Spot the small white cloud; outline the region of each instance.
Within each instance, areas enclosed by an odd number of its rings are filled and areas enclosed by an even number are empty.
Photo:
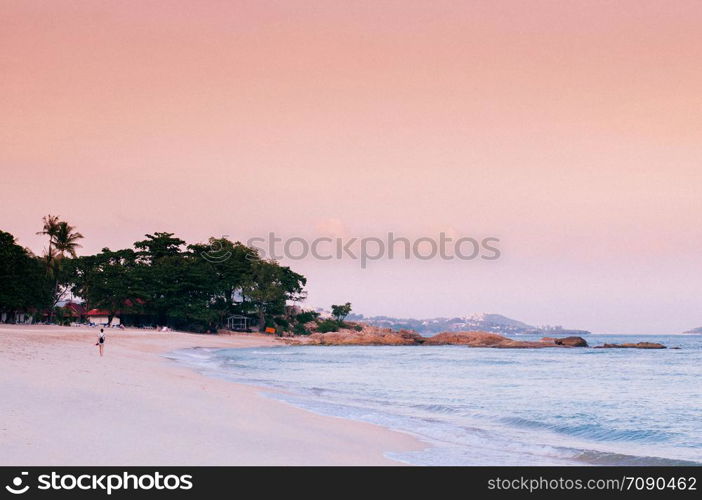
[[[348,233],[346,228],[344,224],[340,219],[336,218],[327,218],[320,221],[315,225],[316,229],[321,235],[326,236],[340,238],[346,237]]]

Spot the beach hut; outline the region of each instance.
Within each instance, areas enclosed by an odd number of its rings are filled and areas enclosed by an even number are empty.
[[[50,317],[55,317],[59,315],[73,323],[82,323],[86,318],[86,310],[83,304],[70,300],[56,302],[56,310],[52,312],[48,310],[41,311],[43,321],[49,321]],[[59,313],[58,309],[62,310]]]
[[[82,304],[76,303],[77,302],[67,301],[62,307],[64,308],[66,316],[70,317],[71,321],[76,322],[81,322],[84,318],[86,314],[86,311]]]
[[[227,329],[234,331],[246,331],[248,328],[250,320],[247,316],[241,315],[232,315],[227,318]]]
[[[86,313],[89,322],[93,324],[102,325],[107,325],[109,322],[109,312],[104,310],[96,309],[92,309]],[[111,326],[116,326],[120,324],[120,318],[116,313],[112,320]]]

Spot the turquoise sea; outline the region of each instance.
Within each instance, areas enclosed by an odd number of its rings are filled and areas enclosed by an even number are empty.
[[[414,465],[702,465],[702,335],[589,335],[589,345],[641,341],[658,342],[681,349],[651,350],[574,348],[570,349],[497,349],[456,346],[369,347],[363,346],[302,346],[238,349],[192,349],[177,351],[167,356],[207,375],[262,386],[265,395],[318,413],[368,422],[413,434],[428,444],[425,450],[387,456]]]

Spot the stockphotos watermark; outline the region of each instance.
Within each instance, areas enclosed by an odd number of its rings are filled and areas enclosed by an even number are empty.
[[[259,256],[276,260],[301,260],[311,258],[324,261],[348,259],[358,261],[361,269],[367,269],[369,262],[384,259],[415,259],[425,261],[434,259],[471,261],[478,259],[489,261],[498,260],[502,254],[499,247],[500,239],[496,237],[450,237],[444,232],[439,233],[437,237],[424,236],[413,239],[396,235],[392,232],[387,233],[385,237],[352,237],[348,238],[323,236],[312,239],[296,236],[286,238],[278,237],[273,231],[265,237],[253,237],[248,239],[245,245],[257,251]],[[213,240],[208,250],[202,253],[202,257],[211,262],[220,263],[229,259],[232,255],[219,240]],[[223,235],[221,239],[226,239],[229,235]]]
[[[116,491],[159,490],[171,491],[178,490],[190,490],[194,487],[192,475],[163,474],[159,472],[144,474],[133,474],[126,472],[107,474],[61,474],[54,471],[49,474],[37,475],[35,484],[30,485],[28,479],[28,472],[24,471],[12,479],[11,483],[5,486],[6,491],[14,495],[22,495],[30,490],[51,491],[86,491],[103,492],[109,495]]]

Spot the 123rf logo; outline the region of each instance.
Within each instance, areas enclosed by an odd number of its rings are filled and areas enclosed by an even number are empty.
[[[102,491],[109,495],[116,491],[125,490],[189,490],[193,488],[192,476],[188,474],[182,475],[169,474],[165,475],[158,472],[138,475],[125,472],[118,474],[82,474],[78,475],[70,474],[60,474],[53,472],[49,474],[38,475],[36,489],[44,491],[72,490],[95,491]],[[29,472],[21,472],[20,476],[14,477],[9,485],[4,486],[7,491],[15,495],[20,495],[25,493],[30,489],[30,485],[25,483]]]

